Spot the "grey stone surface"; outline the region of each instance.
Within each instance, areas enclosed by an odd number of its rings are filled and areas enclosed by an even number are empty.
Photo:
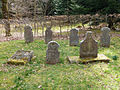
[[[74,29],[70,30],[70,46],[75,46],[79,45],[79,41],[78,30],[77,29]]]
[[[51,40],[52,42],[52,35],[53,33],[50,27],[46,29],[45,34],[45,43],[48,44]]]
[[[98,53],[98,44],[92,37],[92,32],[91,31],[87,31],[85,39],[82,41],[81,40],[80,47],[80,58],[96,58]]]
[[[60,52],[58,51],[59,45],[58,43],[54,41],[50,41],[48,44],[48,48],[46,52],[46,63],[49,64],[54,64],[59,63],[59,60]]]
[[[110,47],[110,36],[109,31],[110,33],[110,28],[106,27],[104,27],[101,29],[102,33],[100,39],[100,45],[103,47]]]
[[[82,64],[81,63],[85,64],[95,62],[106,62],[107,63],[111,61],[111,59],[107,57],[103,54],[98,54],[98,57],[96,58],[79,58],[79,56],[68,56],[67,59],[69,62],[69,63],[74,64],[72,63],[80,64],[78,63]]]
[[[33,56],[33,51],[30,51],[18,50],[9,60],[13,59],[18,60],[22,60],[20,59],[25,60],[29,61],[27,62],[31,61],[31,60]]]
[[[26,43],[30,43],[33,42],[33,35],[32,28],[29,26],[25,26],[24,29],[24,38]]]

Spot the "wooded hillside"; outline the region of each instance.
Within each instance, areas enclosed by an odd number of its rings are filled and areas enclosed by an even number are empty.
[[[21,16],[25,16],[29,17],[37,15],[71,15],[88,14],[97,14],[95,13],[102,14],[107,14],[120,13],[120,0],[7,0],[9,9],[9,13],[11,17],[15,16],[19,17]],[[1,12],[2,4],[1,0],[0,3],[0,12]],[[0,17],[1,15],[2,13],[0,13]]]

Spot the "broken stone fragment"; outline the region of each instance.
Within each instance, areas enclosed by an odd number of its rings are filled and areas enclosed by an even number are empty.
[[[33,56],[33,51],[29,51],[19,50],[10,58],[9,58],[7,63],[10,64],[26,64],[26,63],[31,61],[31,60],[35,58],[34,54]]]

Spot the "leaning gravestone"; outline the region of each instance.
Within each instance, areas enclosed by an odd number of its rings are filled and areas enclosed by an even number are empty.
[[[45,31],[45,43],[48,44],[48,42],[52,41],[52,35],[53,33],[50,27],[46,29],[48,30]]]
[[[30,43],[33,42],[33,35],[32,28],[29,26],[25,26],[24,29],[24,38],[26,43]]]
[[[102,34],[100,38],[100,43],[102,47],[110,47],[110,38],[109,31],[110,33],[110,28],[106,27],[104,27],[101,29],[102,33]]]
[[[98,49],[98,44],[92,37],[92,32],[90,31],[89,30],[86,34],[86,36],[84,40],[82,42],[81,40],[80,47],[80,58],[96,58],[97,57]]]
[[[108,58],[103,54],[98,54],[98,44],[92,37],[92,32],[91,31],[87,31],[85,39],[82,41],[81,40],[80,47],[80,55],[78,56],[68,56],[67,59],[70,63],[86,63],[99,61],[108,62],[111,60]]]
[[[77,29],[73,29],[71,30],[70,31],[70,46],[78,46],[79,42],[78,30]]]
[[[33,55],[33,51],[30,51],[18,50],[8,61],[7,63],[10,64],[27,64],[25,63],[32,61],[30,60],[34,60],[32,59],[36,57]]]
[[[59,46],[59,44],[58,43],[54,41],[50,41],[48,44],[48,48],[46,52],[46,63],[49,64],[54,64],[59,63],[59,58],[60,54],[58,50]]]

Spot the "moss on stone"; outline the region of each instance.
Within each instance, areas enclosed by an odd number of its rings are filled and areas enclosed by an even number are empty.
[[[84,63],[95,62],[100,61],[105,62],[109,62],[111,60],[103,54],[98,54],[98,57],[96,58],[79,58],[79,56],[68,56],[67,59],[70,63]]]

